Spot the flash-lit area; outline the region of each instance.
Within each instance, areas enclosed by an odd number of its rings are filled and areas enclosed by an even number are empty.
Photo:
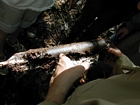
[[[136,38],[132,38],[131,33],[133,33],[137,30],[139,30],[138,27],[133,30],[130,26],[127,31],[124,27],[128,25],[126,22],[133,16],[136,11],[132,7],[131,11],[127,9],[129,6],[126,5],[126,8],[121,11],[124,7],[119,3],[115,0],[114,4],[111,0],[109,3],[104,0],[90,0],[73,0],[73,5],[69,8],[70,3],[68,2],[72,0],[56,0],[53,4],[52,0],[47,4],[48,8],[44,4],[39,2],[39,0],[30,0],[23,5],[22,4],[24,0],[10,0],[1,0],[3,1],[7,1],[10,3],[14,2],[15,6],[7,5],[11,8],[15,8],[21,10],[20,16],[16,16],[12,18],[8,17],[12,13],[8,12],[8,15],[4,17],[7,18],[14,22],[15,20],[13,18],[22,17],[27,17],[21,13],[25,10],[29,10],[33,8],[32,10],[37,12],[38,15],[34,18],[35,12],[32,16],[29,16],[33,18],[27,22],[24,20],[25,24],[16,22],[16,24],[11,22],[12,25],[10,27],[14,26],[13,29],[8,29],[6,24],[3,30],[9,31],[7,36],[6,32],[0,32],[5,34],[8,38],[5,39],[6,42],[1,45],[3,50],[0,54],[0,105],[36,105],[43,101],[48,93],[50,86],[50,81],[52,77],[55,73],[56,67],[59,61],[59,55],[62,53],[71,59],[73,65],[79,65],[87,61],[90,65],[89,69],[85,72],[81,73],[82,77],[78,78],[73,84],[67,94],[65,98],[66,99],[74,92],[77,87],[81,86],[86,83],[99,78],[104,79],[108,78],[114,74],[118,74],[125,73],[123,74],[132,73],[131,70],[134,67],[137,72],[138,68],[139,55],[135,52],[140,51],[139,36],[133,36]],[[123,72],[117,71],[118,67],[114,64],[119,58],[113,51],[107,52],[111,48],[115,49],[118,48],[123,52],[119,55],[124,54],[128,57],[126,61],[130,58],[133,63],[127,62],[130,66],[125,70],[128,72]],[[10,33],[15,30],[14,28],[18,27],[19,24],[21,29],[18,36],[17,34],[16,44],[9,43]],[[1,16],[4,16],[1,8],[2,3],[0,1],[0,24],[1,26]],[[115,65],[115,69],[111,66],[109,61],[113,61],[112,65]],[[34,1],[43,6],[34,5],[34,2],[30,1]],[[29,6],[25,4],[28,3],[33,5],[28,7]],[[131,39],[125,41],[124,38],[129,38]],[[90,2],[94,5],[88,6]],[[32,7],[32,6],[38,7],[38,9]],[[119,31],[122,27],[124,30]],[[138,47],[135,43],[139,43]],[[125,68],[124,64],[121,68]],[[121,5],[116,8],[116,5]],[[101,1],[105,1],[104,2],[100,4]],[[94,3],[99,4],[95,6]],[[81,103],[80,105],[87,105]],[[90,12],[84,12],[88,10]],[[81,17],[85,15],[85,18]],[[28,24],[28,27],[24,27]],[[11,39],[15,39],[12,36]],[[43,0],[40,1],[47,2]],[[26,6],[29,8],[24,8]],[[121,32],[124,31],[125,30],[125,33]],[[0,39],[0,44],[2,42]],[[77,103],[72,105],[77,105]],[[120,32],[118,35],[117,32]],[[86,9],[84,8],[86,5]],[[93,14],[97,14],[94,16]],[[130,70],[126,70],[129,68]]]

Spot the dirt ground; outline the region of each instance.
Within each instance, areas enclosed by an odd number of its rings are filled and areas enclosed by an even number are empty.
[[[84,2],[80,2],[76,4],[76,5],[73,9],[69,11],[67,7],[67,4],[62,0],[58,0],[53,7],[49,10],[45,11],[39,16],[37,20],[32,26],[27,29],[24,29],[18,38],[21,43],[25,46],[27,50],[54,46],[59,44],[61,40],[65,38],[69,34],[70,30],[70,28],[74,23],[80,14],[82,9],[84,5]],[[43,100],[47,93],[49,87],[48,85],[50,78],[51,74],[47,74],[46,71],[44,71],[39,69],[35,71],[21,72],[23,73],[19,72],[18,73],[12,72],[5,76],[0,77],[1,82],[0,91],[0,105],[35,105]],[[10,57],[17,52],[12,51],[14,50],[7,45],[6,46],[7,50],[6,52],[8,56],[9,57]],[[32,37],[28,35],[28,32],[32,33],[36,36],[32,36]]]
[[[74,23],[76,19],[81,12],[82,6],[83,8],[84,3],[82,2],[78,4],[70,11],[68,10],[68,6],[64,0],[58,0],[53,7],[49,10],[45,11],[40,15],[35,23],[27,29],[23,29],[21,33],[18,38],[20,42],[21,43],[25,46],[27,50],[31,49],[35,49],[53,46],[58,45],[61,40],[67,36],[70,30],[70,28]],[[48,84],[50,79],[51,74],[45,73],[47,72],[40,69],[37,69],[39,70],[24,72],[10,72],[8,75],[0,77],[0,84],[1,82],[0,89],[0,105],[35,105],[40,102],[44,99],[47,93],[49,86]],[[6,53],[8,58],[12,56],[18,52],[14,52],[13,50],[10,46],[6,45]],[[29,33],[36,35],[31,37],[28,33]]]

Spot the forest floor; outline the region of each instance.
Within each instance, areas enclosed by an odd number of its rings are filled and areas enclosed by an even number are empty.
[[[52,8],[46,11],[45,11],[40,15],[35,23],[27,29],[24,29],[18,38],[21,43],[25,46],[27,50],[31,49],[35,49],[59,45],[60,42],[69,34],[71,26],[74,24],[77,18],[80,14],[85,2],[82,2],[82,0],[80,0],[73,9],[69,10],[67,5],[64,0],[58,0]],[[45,74],[44,71],[30,71],[27,73],[13,73],[9,74],[5,77],[1,77],[2,84],[0,88],[0,99],[2,99],[2,101],[0,100],[2,104],[0,105],[35,105],[39,102],[43,100],[47,92],[49,86],[48,85],[51,74],[46,76],[46,72]],[[17,52],[12,51],[14,50],[7,45],[7,52],[8,58]],[[31,33],[32,34],[34,35],[32,37]],[[109,32],[105,32],[105,34],[107,33]]]

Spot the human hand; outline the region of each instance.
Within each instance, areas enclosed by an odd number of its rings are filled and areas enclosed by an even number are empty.
[[[65,55],[62,53],[59,55],[59,60],[55,68],[55,72],[53,74],[51,78],[50,83],[51,84],[56,77],[64,71],[74,66],[74,65],[70,59],[71,58],[69,58]]]
[[[108,51],[108,53],[110,53],[108,57],[107,58],[109,59],[105,59],[104,62],[106,64],[112,67],[114,67],[115,62],[123,53],[117,48],[109,48]]]
[[[50,86],[48,93],[45,99],[47,101],[51,101],[57,104],[57,105],[61,105],[64,101],[65,100],[68,93],[71,88],[76,80],[78,80],[82,75],[83,77],[83,72],[89,68],[89,64],[88,62],[84,62],[80,64],[76,65],[74,65],[72,61],[65,55],[64,54],[60,54],[59,56],[59,60],[56,66],[56,69],[53,76],[51,77]]]
[[[78,0],[68,0],[68,5],[69,7],[67,8],[71,9],[77,1]]]
[[[90,63],[88,62],[82,62],[81,64],[75,65],[74,65],[70,58],[65,55],[62,53],[59,55],[59,60],[55,68],[55,71],[52,76],[50,82],[50,84],[52,84],[55,78],[61,74],[63,72],[69,69],[70,68],[74,67],[75,66],[75,67],[78,66],[83,66],[84,67],[84,71],[88,70],[90,66]]]
[[[90,65],[90,63],[85,61],[86,62],[83,62],[79,65],[82,65],[85,69],[85,71],[89,69]]]
[[[127,34],[128,36],[129,30],[126,28],[128,27],[124,27],[120,28],[116,34],[119,40],[126,36]]]
[[[108,52],[113,54],[118,57],[120,57],[123,53],[117,48],[110,48],[109,47]]]

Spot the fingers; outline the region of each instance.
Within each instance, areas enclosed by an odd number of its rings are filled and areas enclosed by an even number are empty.
[[[90,66],[90,63],[88,62],[82,62],[81,65],[86,69],[84,70],[88,70]]]
[[[61,53],[59,56],[59,60],[57,64],[56,69],[58,68],[62,70],[65,70],[69,68],[74,66],[74,65],[70,58],[65,55],[66,54]]]
[[[61,53],[59,54],[59,58],[61,58],[65,56],[65,54]]]
[[[120,35],[119,39],[121,39],[127,34],[124,33]]]
[[[71,59],[64,54],[62,53],[60,54],[59,55],[59,62],[57,63],[64,63],[65,64],[67,62],[71,62]]]
[[[117,33],[116,36],[117,34],[118,39],[120,39],[124,37],[125,35],[124,31],[120,29]]]
[[[72,62],[65,54],[61,53],[60,55],[59,53],[59,60],[55,68],[55,70],[52,77],[51,78],[50,84],[53,83],[54,79],[60,74],[69,68],[73,67],[74,66]]]
[[[126,36],[129,32],[129,31],[126,27],[122,27],[124,28],[119,29],[117,33],[118,34],[116,34],[119,39],[119,40]]]
[[[72,59],[68,58],[65,54],[61,53],[59,56],[59,62],[57,64],[62,67],[65,67],[65,69],[69,68],[74,66],[74,65],[71,60]],[[90,66],[90,63],[88,62],[83,62],[79,65],[81,65],[86,69],[84,70],[88,70]]]
[[[110,48],[109,47],[108,52],[113,54],[117,56],[118,57],[119,57],[123,54],[122,53],[119,49],[115,48]]]

